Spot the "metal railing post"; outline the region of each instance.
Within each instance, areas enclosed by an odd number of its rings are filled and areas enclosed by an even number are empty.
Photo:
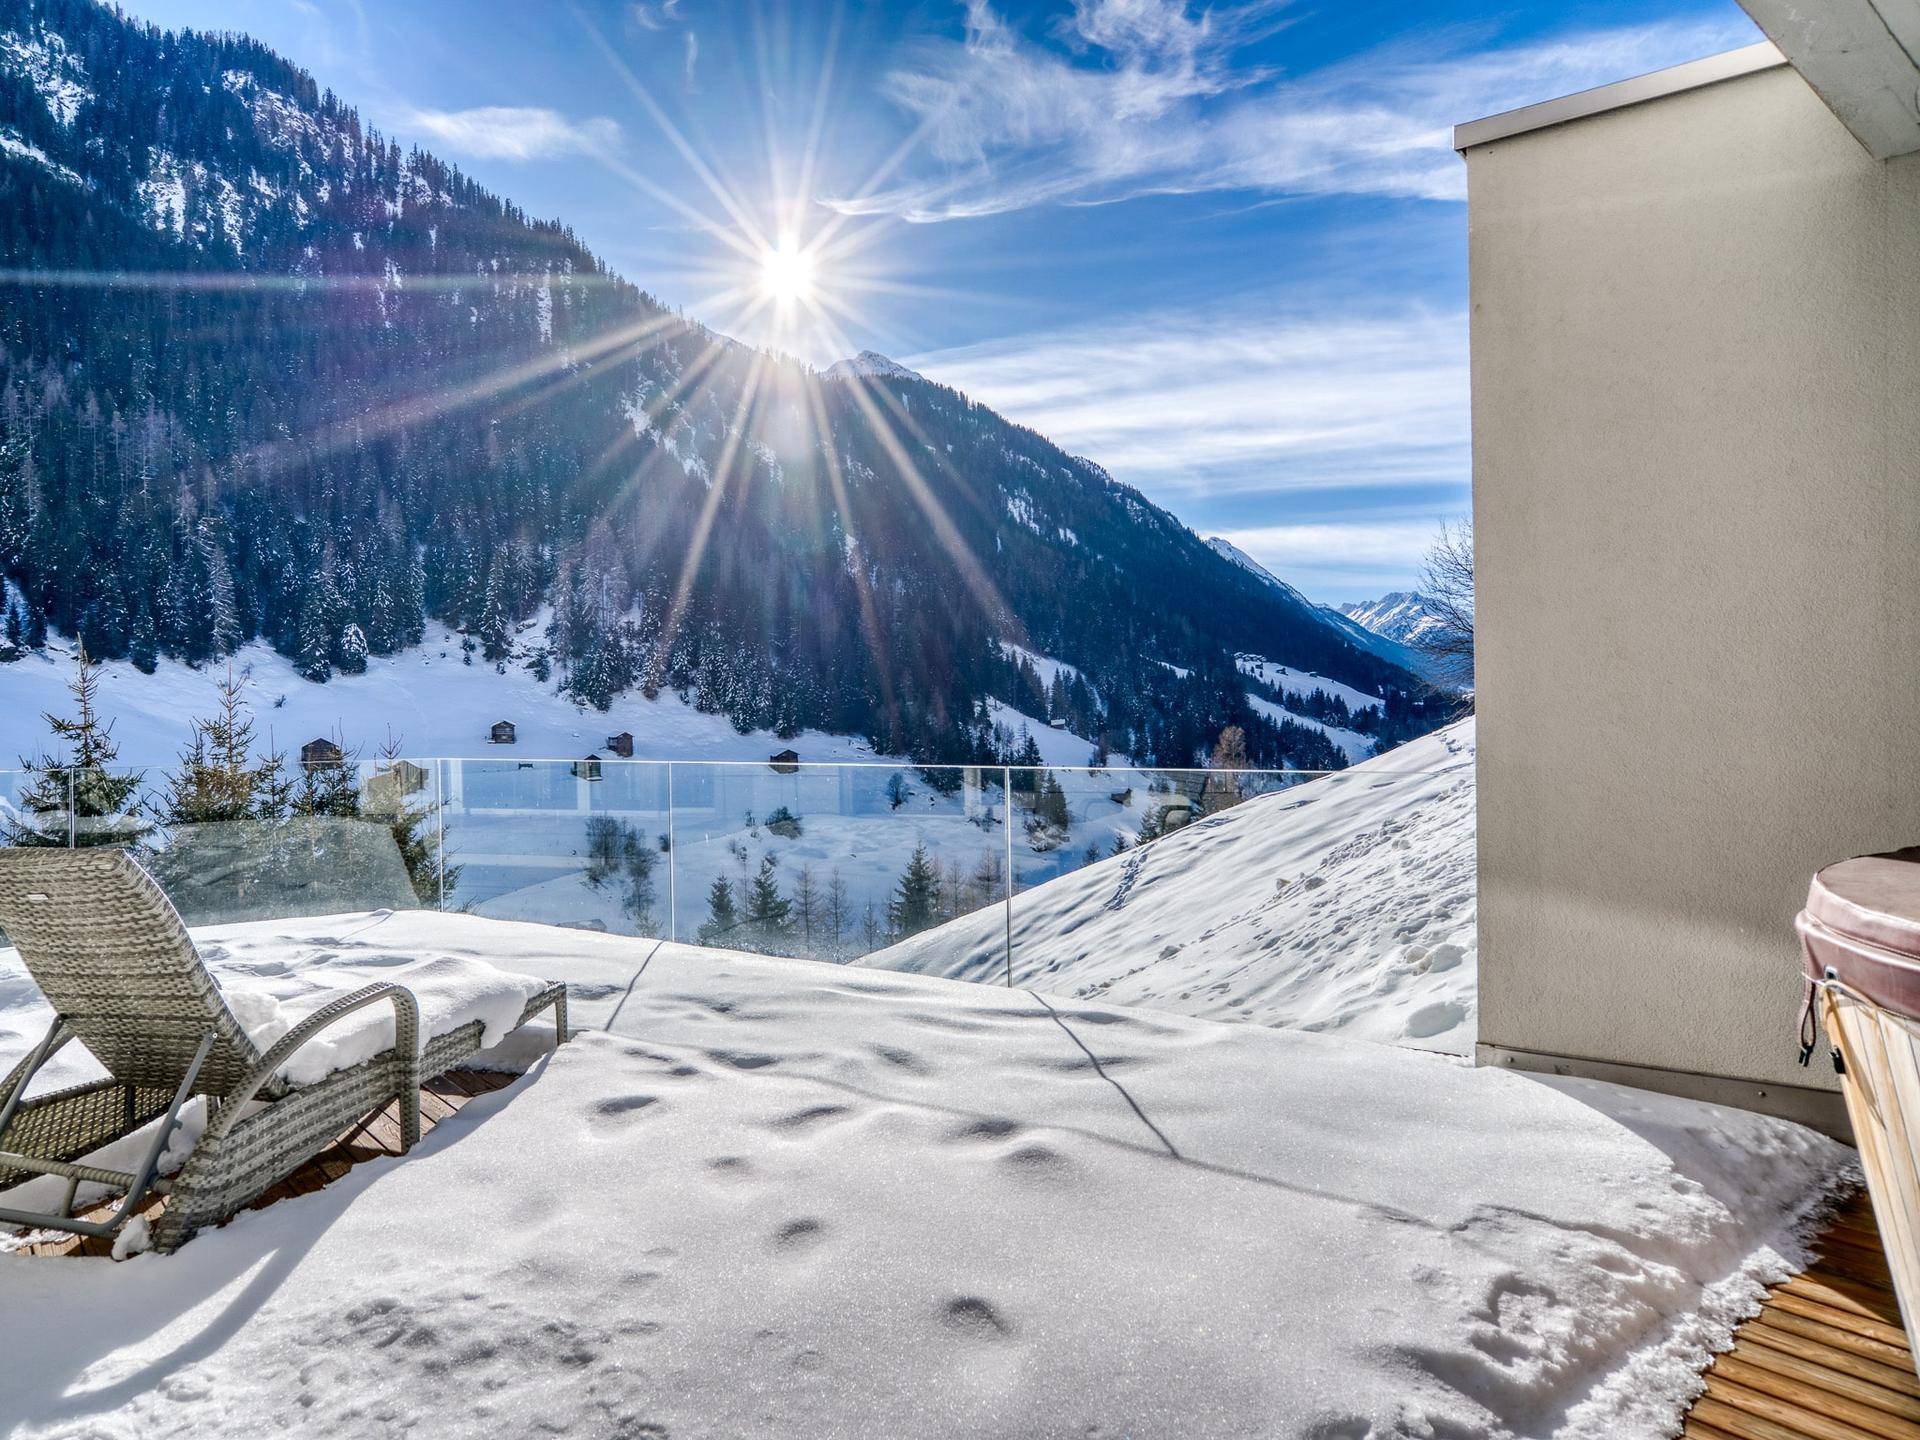
[[[66,773],[66,786],[68,830],[68,849],[77,848],[77,808],[74,770],[69,768]]]
[[[679,850],[675,834],[674,785],[673,762],[666,762],[669,880],[669,908],[670,912],[669,939],[677,943],[678,939],[677,908],[677,873]]]
[[[436,832],[437,908],[444,913],[446,907],[446,885],[445,838],[447,817],[445,805],[442,767],[444,763],[444,758],[436,758],[433,762],[435,808],[437,824]]]
[[[1005,985],[1012,989],[1014,868],[1013,821],[1014,805],[1010,765],[1003,768],[1004,789],[1003,802],[1003,820],[1006,874],[1005,929]]]

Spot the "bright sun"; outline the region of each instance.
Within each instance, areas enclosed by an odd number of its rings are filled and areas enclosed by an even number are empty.
[[[815,287],[814,258],[810,251],[803,249],[789,239],[783,239],[778,245],[764,250],[761,259],[761,290],[768,299],[781,304],[807,303],[812,300]]]

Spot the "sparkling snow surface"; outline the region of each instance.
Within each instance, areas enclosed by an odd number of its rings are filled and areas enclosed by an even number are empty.
[[[1063,995],[1469,1053],[1474,1040],[1477,957],[1475,922],[1474,724],[1469,719],[1338,774],[1249,801],[1152,843],[1021,893],[1013,904],[1014,980]],[[966,979],[997,979],[1005,973],[1006,916],[997,908],[967,916],[865,958],[865,965]]]
[[[623,730],[635,735],[635,754],[651,759],[760,760],[791,745],[808,761],[872,760],[873,750],[860,741],[808,731],[790,742],[767,732],[738,733],[725,715],[703,714],[667,691],[651,703],[636,691],[619,697],[605,714],[573,703],[514,663],[502,674],[476,655],[473,665],[463,664],[459,636],[431,625],[427,643],[396,655],[371,658],[363,676],[336,675],[322,685],[299,678],[288,659],[257,641],[232,656],[234,673],[252,676],[247,692],[261,748],[271,741],[290,754],[315,737],[341,737],[370,761],[391,732],[409,756],[571,760],[605,750],[605,738]],[[190,720],[215,713],[226,664],[197,670],[164,658],[153,676],[142,675],[125,660],[102,665],[100,703],[128,766],[172,766],[190,736]],[[41,712],[71,713],[71,642],[56,639],[47,650],[0,667],[0,770],[41,753],[50,742]],[[490,746],[488,728],[499,718],[516,722],[517,745]]]
[[[366,1164],[324,1191],[242,1216],[171,1257],[139,1255],[123,1264],[0,1258],[7,1355],[0,1418],[23,1434],[85,1436],[226,1434],[774,1437],[1657,1436],[1669,1431],[1708,1351],[1802,1251],[1794,1238],[1849,1152],[1786,1122],[1591,1083],[1523,1077],[1386,1047],[969,985],[422,912],[285,923],[284,963],[313,981],[376,952],[474,958],[576,983],[576,1024],[601,1027],[435,1129],[409,1158]],[[276,926],[254,923],[207,936],[259,961]],[[537,1026],[508,1044],[539,1057]]]

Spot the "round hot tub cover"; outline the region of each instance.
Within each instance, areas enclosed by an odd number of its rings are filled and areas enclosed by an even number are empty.
[[[1855,858],[1824,868],[1813,879],[1806,907],[1797,920],[1808,979],[1833,981],[1865,1000],[1909,1019],[1920,1020],[1920,846]]]

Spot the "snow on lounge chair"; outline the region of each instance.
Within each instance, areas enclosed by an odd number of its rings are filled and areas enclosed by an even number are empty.
[[[171,1251],[202,1227],[225,1219],[315,1155],[366,1113],[396,1098],[401,1102],[403,1143],[409,1148],[420,1133],[419,1086],[480,1049],[484,1023],[477,1018],[419,1044],[420,1010],[413,992],[393,982],[368,985],[324,1004],[262,1052],[239,1023],[166,895],[132,856],[118,849],[0,848],[0,925],[57,1015],[46,1035],[0,1084],[0,1190],[42,1174],[66,1180],[65,1198],[54,1214],[0,1207],[0,1222],[112,1238],[155,1191],[169,1196],[152,1236],[155,1249]],[[347,1015],[378,1004],[393,1007],[396,1043],[379,1053],[298,1086],[280,1073],[300,1049]],[[109,1078],[23,1099],[32,1078],[52,1055],[76,1037],[106,1070]],[[185,1102],[196,1093],[208,1097],[208,1123],[176,1177],[157,1179],[157,1170]],[[78,1161],[156,1119],[161,1121],[130,1172]],[[82,1181],[125,1190],[125,1197],[107,1219],[88,1221],[72,1215],[75,1191]],[[518,1024],[551,1007],[558,1044],[567,1038],[565,986],[555,984],[529,997]]]

